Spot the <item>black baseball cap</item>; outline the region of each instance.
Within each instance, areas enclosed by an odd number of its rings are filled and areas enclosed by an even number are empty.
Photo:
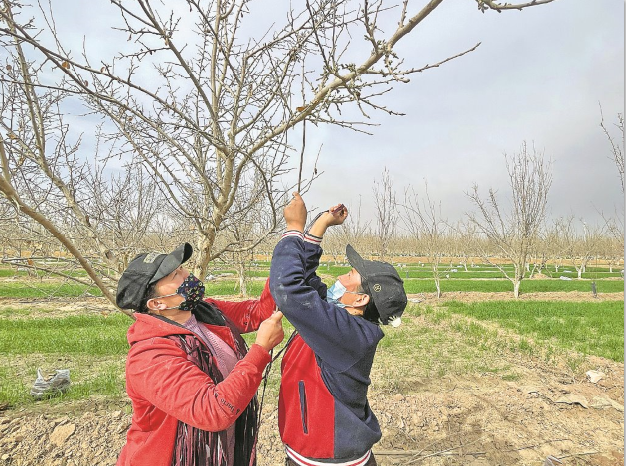
[[[163,253],[151,252],[139,254],[131,261],[119,280],[118,285],[116,299],[117,306],[123,309],[139,309],[149,286],[172,272],[191,257],[193,250],[192,246],[188,243],[184,243],[168,254]]]
[[[354,249],[351,245],[346,245],[346,255],[350,264],[361,274],[362,286],[365,291],[371,298],[364,312],[364,318],[374,322],[380,322],[386,325],[391,322],[394,326],[399,324],[399,320],[407,304],[407,297],[403,285],[403,281],[393,266],[387,262],[364,260]]]

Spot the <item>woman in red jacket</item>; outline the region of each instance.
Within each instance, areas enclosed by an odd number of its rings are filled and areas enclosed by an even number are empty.
[[[256,449],[258,404],[254,395],[262,379],[262,372],[270,360],[269,351],[284,339],[280,312],[273,313],[275,304],[266,286],[259,300],[232,302],[204,299],[204,284],[181,266],[192,256],[193,248],[186,242],[169,254],[148,253],[140,254],[131,262],[119,281],[116,300],[119,308],[134,309],[136,320],[128,330],[129,351],[126,366],[126,389],[133,405],[133,416],[126,443],[119,456],[118,465],[247,466],[256,464]],[[240,334],[258,329],[256,341],[248,351]]]

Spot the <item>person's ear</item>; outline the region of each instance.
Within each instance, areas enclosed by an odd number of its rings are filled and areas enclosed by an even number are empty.
[[[165,309],[167,307],[166,304],[159,300],[155,298],[151,298],[153,299],[149,299],[146,303],[146,307],[152,312],[156,313],[160,313],[160,311]]]
[[[366,306],[369,302],[370,300],[370,296],[366,294],[358,294],[356,299],[353,305],[355,307],[362,307]]]

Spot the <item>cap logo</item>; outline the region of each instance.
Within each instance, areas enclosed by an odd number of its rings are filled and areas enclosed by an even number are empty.
[[[143,260],[144,263],[153,263],[156,258],[161,254],[153,252],[149,253],[148,253]]]
[[[380,284],[375,284],[373,287],[373,291],[378,292],[380,292],[382,288]]]

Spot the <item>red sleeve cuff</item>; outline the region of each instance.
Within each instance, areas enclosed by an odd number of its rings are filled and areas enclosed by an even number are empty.
[[[297,230],[289,230],[282,234],[281,239],[289,236],[293,236],[297,237],[301,239],[304,239],[304,234],[301,232]]]
[[[262,372],[271,360],[271,354],[267,351],[261,346],[255,343],[250,348],[245,358],[247,361],[257,367],[260,372]]]
[[[306,233],[304,236],[304,241],[318,245],[321,244],[323,238],[315,235],[309,234],[311,233]]]

